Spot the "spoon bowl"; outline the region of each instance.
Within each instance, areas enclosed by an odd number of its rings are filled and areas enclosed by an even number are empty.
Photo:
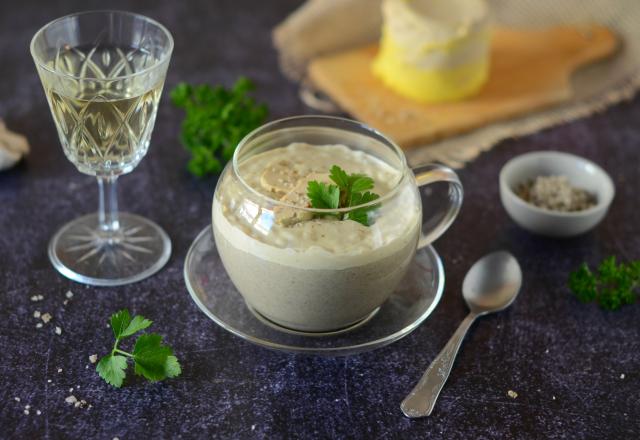
[[[522,273],[519,265],[514,256],[505,251],[499,251],[487,255],[476,262],[467,273],[463,282],[463,296],[470,310],[479,315],[500,311],[509,306],[516,298],[522,283]]]

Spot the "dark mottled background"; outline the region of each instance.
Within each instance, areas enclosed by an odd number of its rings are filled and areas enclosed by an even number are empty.
[[[554,438],[633,439],[640,434],[640,304],[612,313],[575,301],[565,286],[567,273],[584,260],[594,263],[613,253],[624,259],[640,258],[640,216],[638,209],[640,183],[640,99],[616,106],[603,114],[499,145],[460,173],[467,195],[460,217],[447,235],[435,244],[445,263],[447,280],[444,298],[432,317],[408,337],[383,349],[353,357],[332,359],[296,357],[255,347],[225,332],[202,314],[192,302],[182,280],[182,266],[189,243],[208,222],[214,180],[197,182],[183,171],[187,156],[176,140],[181,114],[163,99],[148,156],[133,173],[120,179],[121,208],[153,218],[169,232],[175,248],[168,265],[153,278],[130,286],[114,288],[90,288],[68,281],[53,270],[45,253],[48,240],[63,223],[96,208],[96,184],[91,178],[82,175],[64,158],[27,45],[39,26],[54,18],[77,10],[107,7],[132,10],[160,20],[174,33],[176,46],[166,85],[169,89],[180,80],[230,84],[240,73],[256,79],[259,98],[268,102],[274,118],[309,112],[297,99],[295,86],[280,75],[268,31],[298,4],[294,1],[49,1],[23,0],[0,5],[0,114],[12,129],[27,134],[33,150],[26,162],[0,176],[0,438],[292,438]],[[618,192],[609,215],[595,231],[577,239],[557,241],[535,237],[514,226],[498,203],[497,172],[507,159],[530,150],[558,149],[583,155],[601,164],[614,178]],[[471,330],[432,417],[408,421],[397,406],[467,313],[459,289],[467,268],[481,255],[501,247],[517,255],[524,270],[524,286],[518,301],[506,312],[480,320]],[[113,338],[104,323],[113,311],[125,307],[150,317],[174,347],[185,369],[181,378],[153,385],[136,379],[121,390],[111,389],[88,365],[88,355],[106,352]],[[63,401],[73,386],[75,396],[93,405],[88,409],[74,408]],[[39,330],[32,315],[35,309],[53,314],[53,321]],[[74,298],[64,306],[64,293],[71,288]],[[45,296],[42,302],[29,301],[36,293]],[[506,397],[510,388],[519,394],[516,400]],[[54,334],[54,325],[62,327],[62,335]],[[29,416],[22,412],[30,404]]]

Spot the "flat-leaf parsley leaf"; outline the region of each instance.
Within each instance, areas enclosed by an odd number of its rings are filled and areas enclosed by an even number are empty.
[[[162,344],[162,336],[152,333],[150,334],[144,334],[139,337],[136,342],[132,353],[135,361],[135,373],[143,376],[152,381],[156,381],[161,380],[167,377],[165,367],[168,357],[173,354],[171,348]]]
[[[114,333],[114,337],[119,338],[130,336],[150,326],[153,322],[141,316],[135,316],[132,320],[127,309],[118,312],[111,317],[111,326]]]
[[[340,191],[336,185],[328,185],[322,182],[310,181],[307,188],[307,194],[311,201],[313,207],[320,209],[337,209],[339,206]]]
[[[128,366],[128,358],[133,359],[135,365],[134,369],[135,373],[143,376],[151,381],[157,381],[178,376],[181,372],[181,367],[171,348],[162,344],[162,337],[154,333],[141,334],[136,341],[132,353],[121,350],[118,345],[121,340],[131,336],[149,327],[153,322],[139,315],[131,318],[129,311],[125,309],[112,315],[110,321],[115,340],[111,353],[103,357],[98,363],[96,367],[97,372],[106,382],[115,387],[121,387],[126,376],[126,370]]]
[[[307,193],[313,208],[320,209],[333,209],[355,207],[377,200],[380,196],[367,190],[374,188],[374,179],[361,174],[347,174],[340,166],[334,165],[330,170],[329,177],[336,185],[313,180],[308,182]],[[354,209],[345,213],[335,214],[327,214],[342,220],[352,220],[369,227],[373,222],[372,213],[379,208],[381,204],[374,204],[369,206]]]
[[[127,359],[121,355],[112,355],[110,354],[102,358],[97,365],[96,369],[101,377],[109,384],[115,387],[119,387],[121,386],[126,375],[125,371],[127,367]]]

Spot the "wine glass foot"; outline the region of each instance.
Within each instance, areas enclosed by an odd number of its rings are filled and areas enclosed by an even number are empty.
[[[142,217],[127,213],[119,213],[120,228],[116,234],[107,234],[99,228],[98,214],[91,214],[77,219],[63,226],[50,241],[48,251],[51,262],[60,273],[70,279],[85,284],[100,286],[117,286],[137,282],[154,274],[165,265],[171,255],[171,242],[166,232],[153,222]]]

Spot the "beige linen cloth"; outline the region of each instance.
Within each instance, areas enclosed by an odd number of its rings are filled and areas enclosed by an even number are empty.
[[[631,98],[640,87],[640,0],[488,0],[493,22],[501,26],[528,28],[541,28],[564,24],[580,24],[597,22],[611,28],[622,41],[622,49],[611,59],[579,70],[572,78],[573,97],[567,102],[517,118],[494,123],[468,133],[432,143],[406,152],[412,164],[437,161],[459,168],[503,139],[532,133],[547,127],[590,115],[618,102]],[[309,105],[319,110],[330,112],[336,110],[330,101],[316,98],[306,80],[306,65],[314,57],[359,46],[376,41],[379,37],[381,23],[380,0],[309,0],[273,30],[274,43],[279,52],[281,69],[285,75],[301,84],[301,97]]]

